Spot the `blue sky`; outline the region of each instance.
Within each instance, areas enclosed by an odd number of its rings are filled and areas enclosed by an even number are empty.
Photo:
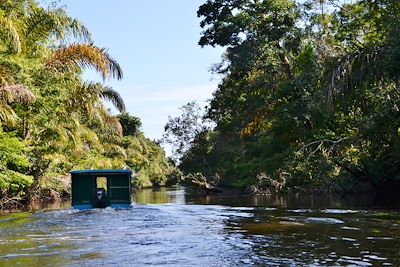
[[[121,94],[125,101],[129,113],[141,118],[143,124],[142,129],[147,137],[154,139],[161,138],[164,126],[169,116],[176,116],[180,114],[178,108],[190,101],[195,100],[201,103],[210,98],[218,83],[218,77],[213,75],[208,71],[212,64],[219,62],[222,50],[217,48],[201,48],[197,45],[201,30],[196,14],[198,7],[206,0],[115,0],[111,1],[99,0],[61,0],[69,15],[78,19],[88,27],[97,46],[107,48],[110,55],[120,63],[124,72],[124,79],[120,81],[109,80],[105,82]],[[93,72],[87,71],[84,77],[91,80],[100,80],[99,76]]]

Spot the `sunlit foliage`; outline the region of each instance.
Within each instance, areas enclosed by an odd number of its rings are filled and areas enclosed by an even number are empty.
[[[199,44],[226,47],[222,63],[215,66],[214,71],[223,77],[211,100],[205,117],[213,120],[217,124],[213,130],[199,133],[181,158],[181,168],[186,172],[202,172],[210,177],[216,174],[222,177],[221,184],[239,187],[264,186],[257,177],[263,177],[280,185],[280,190],[354,191],[373,190],[380,192],[397,192],[400,188],[400,95],[399,91],[400,57],[400,2],[396,0],[317,1],[271,0],[207,0],[199,9],[198,13],[203,31]]]
[[[16,0],[14,1],[0,1],[0,198],[10,198],[18,200],[34,197],[66,193],[67,189],[63,180],[58,178],[67,175],[72,169],[87,169],[130,168],[136,171],[140,178],[137,186],[165,185],[168,176],[176,171],[166,158],[162,149],[152,141],[145,138],[140,130],[140,120],[124,112],[126,108],[123,99],[117,91],[105,84],[83,80],[81,75],[85,69],[92,69],[98,72],[105,82],[108,78],[122,79],[123,73],[119,63],[108,54],[107,49],[96,47],[87,28],[77,20],[67,15],[64,9],[55,4],[48,7],[43,7],[33,0]],[[109,111],[106,103],[112,104],[123,115],[115,116]]]

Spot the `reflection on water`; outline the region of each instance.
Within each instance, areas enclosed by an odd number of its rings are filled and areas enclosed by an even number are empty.
[[[0,266],[94,266],[98,265],[133,266],[326,266],[400,266],[400,212],[395,210],[383,210],[373,206],[369,198],[342,199],[331,196],[319,197],[277,197],[271,198],[221,195],[208,197],[187,192],[182,187],[173,189],[145,190],[135,193],[135,207],[125,210],[105,209],[101,210],[77,211],[67,208],[30,213],[23,213],[0,216]]]
[[[167,203],[174,204],[186,204],[185,197],[185,189],[181,187],[177,187],[173,189],[164,188],[146,189],[140,190],[134,193],[134,202],[137,204],[169,204]]]

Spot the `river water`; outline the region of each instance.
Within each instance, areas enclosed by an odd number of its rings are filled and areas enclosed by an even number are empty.
[[[376,205],[368,198],[342,199],[328,196],[318,197],[280,197],[214,196],[194,195],[183,188],[148,190],[135,193],[135,205],[129,210],[115,210],[111,209],[84,211],[72,210],[67,202],[60,207],[41,211],[21,213],[0,216],[0,266],[148,266],[343,266],[400,266],[400,211],[395,209],[383,209]]]

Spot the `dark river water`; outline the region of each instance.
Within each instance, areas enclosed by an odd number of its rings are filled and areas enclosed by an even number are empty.
[[[400,211],[395,209],[383,209],[375,204],[367,197],[361,197],[342,199],[328,196],[310,197],[252,197],[228,196],[208,197],[190,194],[183,187],[174,189],[146,190],[135,193],[135,205],[129,210],[115,210],[111,209],[84,211],[72,210],[67,202],[55,209],[6,215],[0,216],[0,266],[193,266],[400,266]]]

